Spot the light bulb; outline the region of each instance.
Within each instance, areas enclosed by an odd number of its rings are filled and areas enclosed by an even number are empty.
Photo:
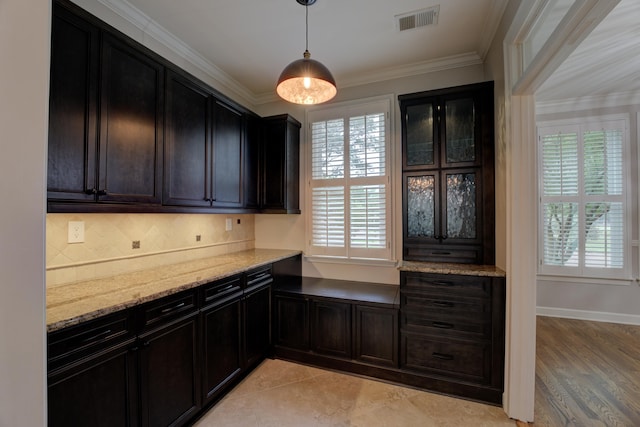
[[[304,77],[303,80],[303,84],[305,88],[305,89],[309,89],[311,85],[311,81],[310,77]]]

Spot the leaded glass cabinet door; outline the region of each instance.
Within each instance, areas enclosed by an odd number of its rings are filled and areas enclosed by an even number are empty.
[[[436,171],[431,173],[417,173],[405,174],[404,179],[404,187],[405,215],[403,223],[404,225],[406,238],[410,240],[435,240],[439,234],[440,228],[440,213],[438,209],[440,202],[439,175]]]
[[[402,105],[403,125],[403,168],[406,170],[432,168],[438,167],[439,161],[439,151],[438,136],[439,136],[437,115],[438,111],[437,99],[434,98],[429,100],[406,104]]]
[[[453,166],[457,167],[478,164],[480,155],[479,150],[480,146],[476,142],[477,135],[476,104],[473,94],[468,94],[467,96],[457,97],[447,97],[442,99],[440,108],[441,128],[441,138],[440,142],[442,149],[441,167]]]
[[[442,216],[441,233],[442,239],[450,242],[471,244],[479,243],[482,235],[482,211],[479,205],[481,201],[479,197],[481,186],[481,176],[478,169],[469,169],[465,170],[444,170],[442,179],[443,183],[442,188],[444,192],[442,200]]]

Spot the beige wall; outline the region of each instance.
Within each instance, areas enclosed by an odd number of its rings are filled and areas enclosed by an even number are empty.
[[[253,248],[254,242],[254,215],[222,214],[48,214],[46,224],[46,250],[47,286],[54,286],[71,282],[149,268],[168,263],[174,263]],[[81,243],[68,243],[68,221],[83,221],[85,229],[85,241]],[[231,219],[232,231],[226,231],[226,219]],[[132,241],[140,241],[140,249],[132,249]],[[197,235],[202,236],[200,241],[195,240]]]
[[[2,132],[0,139],[0,274],[0,426],[27,426],[34,427],[46,425],[46,381],[44,264],[46,159],[48,120],[49,55],[50,43],[50,0],[1,0],[0,5],[0,127]]]

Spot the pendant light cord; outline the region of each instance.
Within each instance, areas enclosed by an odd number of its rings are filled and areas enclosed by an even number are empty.
[[[306,31],[306,43],[305,47],[307,52],[308,52],[308,8],[309,2],[307,1],[305,5],[306,21],[305,19]]]

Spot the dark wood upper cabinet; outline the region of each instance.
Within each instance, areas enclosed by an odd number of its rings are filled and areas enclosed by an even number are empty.
[[[243,118],[245,122],[246,137],[245,140],[243,184],[243,195],[244,207],[251,210],[256,210],[259,208],[260,168],[260,151],[261,119],[257,116],[249,114],[245,114]]]
[[[300,123],[288,115],[261,118],[183,70],[66,0],[55,0],[53,6],[51,80],[48,167],[48,212],[232,212],[299,213],[299,145]]]
[[[193,206],[210,207],[212,195],[211,169],[212,165],[211,124],[212,96],[205,88],[198,86],[193,82],[169,70],[167,74],[166,109],[165,114],[166,125],[165,138],[165,164],[164,171],[163,204],[178,206]]]
[[[214,105],[213,134],[213,148],[214,152],[213,171],[213,186],[212,201],[214,207],[242,207],[243,161],[243,154],[244,136],[242,113],[220,101],[216,101]]]
[[[109,35],[105,35],[102,49],[100,129],[99,176],[98,194],[99,200],[109,202],[129,202],[159,204],[161,200],[161,187],[163,128],[164,69],[162,65],[121,41]]]
[[[299,168],[300,122],[287,114],[264,118],[264,137],[262,143],[261,195],[261,211],[267,213],[287,213],[300,214],[299,199]]]
[[[54,5],[52,23],[52,42],[51,53],[48,164],[48,199],[54,199],[92,202],[96,199],[92,189],[97,188],[97,113],[98,64],[100,43],[100,34],[97,28],[55,4]]]
[[[495,203],[494,186],[493,81],[476,84],[399,96],[402,128],[403,176],[403,256],[404,260],[493,264],[495,255],[494,220]]]
[[[246,136],[245,132],[246,122],[243,113],[215,98],[207,87],[172,71],[167,71],[165,152],[164,187],[163,204],[171,206],[218,208],[243,208],[244,160]]]
[[[80,201],[119,204],[159,205],[161,199],[161,166],[163,135],[163,65],[118,37],[112,35],[73,11],[72,7],[55,3],[53,12],[48,176],[48,202]],[[91,210],[90,204],[78,210]]]

